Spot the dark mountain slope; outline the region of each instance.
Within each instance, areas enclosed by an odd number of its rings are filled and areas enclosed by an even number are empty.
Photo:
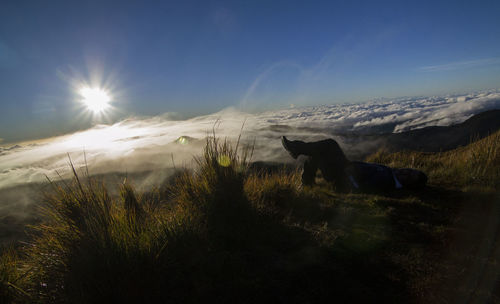
[[[451,150],[461,146],[465,146],[472,142],[485,137],[500,129],[500,109],[496,109],[483,112],[475,115],[462,123],[450,126],[434,126],[398,133],[386,133],[382,134],[370,133],[366,134],[354,133],[332,134],[334,138],[336,137],[341,140],[342,146],[349,158],[359,160],[361,160],[383,148],[389,152],[406,151],[437,152]]]
[[[392,151],[401,150],[413,150],[427,152],[433,152],[444,151],[467,145],[472,141],[483,138],[500,129],[500,110],[491,110],[475,115],[462,123],[445,127],[435,126],[399,133],[386,134],[382,136],[383,142],[388,149]]]

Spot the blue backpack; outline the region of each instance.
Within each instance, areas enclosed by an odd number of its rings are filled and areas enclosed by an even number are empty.
[[[402,186],[395,177],[392,168],[379,164],[360,162],[354,161],[347,166],[345,170],[348,179],[351,185],[352,190],[356,192],[375,192],[386,191],[401,188]]]

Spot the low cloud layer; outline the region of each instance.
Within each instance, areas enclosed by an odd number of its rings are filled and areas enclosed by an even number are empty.
[[[91,172],[95,174],[114,172],[126,173],[148,171],[158,171],[175,166],[179,167],[192,165],[194,156],[199,155],[204,145],[204,139],[214,131],[218,137],[235,141],[243,127],[242,138],[243,143],[250,144],[255,143],[254,161],[293,161],[280,146],[280,135],[286,135],[293,139],[314,140],[330,137],[338,138],[340,144],[349,152],[350,145],[342,140],[342,134],[353,132],[363,133],[398,132],[434,125],[444,126],[462,122],[476,113],[500,107],[500,91],[490,91],[465,95],[412,98],[403,98],[358,104],[319,106],[272,111],[256,114],[247,114],[232,108],[213,114],[180,121],[169,120],[167,115],[150,118],[131,118],[112,125],[100,125],[88,130],[72,134],[39,141],[0,146],[0,189],[22,184],[45,181],[45,175],[53,179],[59,174],[66,177],[69,173],[69,154],[75,166],[80,167],[85,164],[85,158]]]

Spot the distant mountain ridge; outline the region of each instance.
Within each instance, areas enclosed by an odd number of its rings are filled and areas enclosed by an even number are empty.
[[[500,109],[495,109],[476,114],[462,123],[449,126],[432,126],[400,133],[394,133],[382,135],[383,142],[386,148],[392,151],[398,150],[412,150],[426,152],[436,152],[454,149],[460,146],[464,146],[473,141],[483,138],[500,129]]]
[[[371,130],[367,130],[365,134],[348,132],[340,134],[332,134],[334,138],[338,136],[348,157],[357,160],[362,160],[381,149],[385,149],[389,152],[407,151],[436,152],[451,150],[461,146],[465,146],[472,142],[485,137],[495,132],[500,129],[500,109],[495,109],[482,112],[473,116],[461,123],[449,126],[431,126],[399,133],[378,133],[379,129],[375,128]]]

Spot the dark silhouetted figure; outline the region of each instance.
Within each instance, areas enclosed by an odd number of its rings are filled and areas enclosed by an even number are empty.
[[[293,158],[303,155],[307,156],[303,169],[302,178],[303,185],[310,185],[314,184],[317,170],[320,170],[324,179],[335,184],[337,190],[345,192],[349,191],[370,192],[380,192],[403,188],[410,188],[415,189],[424,187],[427,181],[427,177],[423,172],[413,169],[406,168],[402,169],[391,168],[383,165],[377,164],[353,161],[348,160],[344,153],[336,141],[332,139],[328,139],[314,142],[290,141],[283,135],[282,140],[283,146]]]

